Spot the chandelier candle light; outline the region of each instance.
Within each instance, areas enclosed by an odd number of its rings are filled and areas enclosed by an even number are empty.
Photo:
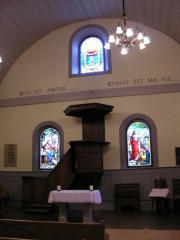
[[[106,49],[110,49],[111,44],[114,43],[118,48],[119,46],[121,50],[121,54],[124,55],[128,54],[130,48],[135,46],[138,45],[140,50],[144,49],[146,46],[146,45],[150,43],[150,40],[148,36],[140,29],[136,27],[135,28],[134,30],[128,27],[127,22],[126,24],[127,16],[125,10],[125,0],[122,0],[123,6],[123,20],[124,24],[123,27],[119,21],[117,28],[112,30],[109,36],[108,42],[105,44],[104,48]]]

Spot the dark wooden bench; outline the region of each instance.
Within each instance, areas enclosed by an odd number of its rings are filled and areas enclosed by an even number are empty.
[[[140,187],[138,183],[126,183],[122,184],[115,184],[114,194],[115,200],[115,210],[118,211],[122,211],[123,209],[127,209],[140,210],[140,191],[139,189]]]
[[[29,239],[36,239],[50,240],[48,239],[57,240],[109,240],[108,234],[105,233],[105,229],[104,222],[94,223],[65,223],[45,221],[38,221],[20,220],[4,219],[0,219],[0,237],[8,238]]]
[[[180,179],[172,179],[173,195],[173,203],[174,211],[179,211],[180,209]]]

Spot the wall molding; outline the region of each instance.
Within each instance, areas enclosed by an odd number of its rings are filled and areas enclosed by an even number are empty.
[[[15,98],[3,99],[0,100],[0,108],[6,107],[21,106],[39,104],[68,101],[75,100],[80,100],[100,98],[118,97],[125,96],[147,95],[154,94],[167,93],[180,92],[180,85],[179,83],[177,84],[173,84],[155,85],[149,86],[129,87],[115,88],[107,89],[95,90],[81,91],[64,93],[43,95],[24,97],[19,97]]]

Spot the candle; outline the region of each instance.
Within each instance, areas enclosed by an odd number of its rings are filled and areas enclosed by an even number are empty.
[[[61,186],[59,185],[57,185],[57,191],[61,191]]]
[[[90,191],[93,191],[94,190],[93,185],[90,185],[89,188]]]

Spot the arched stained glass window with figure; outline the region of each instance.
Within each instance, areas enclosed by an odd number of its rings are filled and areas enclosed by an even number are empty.
[[[53,169],[58,163],[60,159],[60,137],[59,133],[56,129],[51,127],[46,127],[48,128],[43,129],[40,135],[40,145],[39,143],[40,148],[40,152],[39,157],[40,155],[40,162],[39,160],[40,165],[41,166],[39,166],[41,170],[46,169]]]
[[[127,129],[127,149],[128,163],[128,167],[135,166],[152,166],[151,151],[151,136],[149,127],[143,122],[141,121],[135,121],[129,125]]]

